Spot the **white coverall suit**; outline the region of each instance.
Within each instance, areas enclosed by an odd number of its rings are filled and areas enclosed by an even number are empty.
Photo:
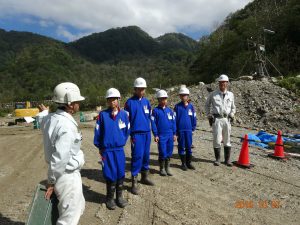
[[[59,109],[55,113],[48,114],[47,109],[37,115],[40,122],[43,134],[44,144],[45,159],[49,166],[48,169],[48,182],[54,185],[54,190],[59,202],[58,206],[59,214],[57,225],[77,225],[85,207],[85,201],[82,190],[82,182],[80,172],[80,170],[84,163],[84,155],[80,148],[82,138],[81,134],[78,130],[78,125],[72,116],[64,111]]]
[[[213,116],[215,121],[212,125],[213,133],[213,148],[221,148],[222,137],[223,139],[223,144],[227,147],[231,147],[230,138],[231,129],[231,125],[228,116],[233,118],[236,111],[236,108],[234,102],[234,96],[232,92],[228,91],[224,93],[218,89],[212,92],[209,96],[206,102],[205,108],[207,117]]]

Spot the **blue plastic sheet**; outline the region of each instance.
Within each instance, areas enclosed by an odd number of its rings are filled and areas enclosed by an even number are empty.
[[[248,136],[249,144],[263,148],[269,148],[269,145],[267,145],[271,142],[275,143],[277,139],[277,135],[267,133],[267,132],[262,130],[257,133],[258,134],[253,134],[249,133]],[[300,143],[300,135],[298,134],[287,137],[283,137],[283,142],[287,142]]]

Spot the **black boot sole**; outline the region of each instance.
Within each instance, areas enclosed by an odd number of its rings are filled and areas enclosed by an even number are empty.
[[[187,166],[187,168],[191,170],[195,170],[195,167],[193,166]]]
[[[187,171],[188,170],[187,166],[185,166],[181,165],[181,169],[184,171]]]
[[[154,186],[156,185],[152,182],[148,181],[142,181],[141,179],[140,183],[144,185],[150,186]]]
[[[216,166],[220,166],[220,163],[218,162],[214,162],[213,165]]]
[[[114,205],[108,205],[108,203],[106,203],[106,207],[110,210],[115,210],[117,206],[116,204]]]
[[[121,203],[117,201],[117,203],[116,203],[118,207],[123,208],[125,208],[128,204],[128,202],[127,201],[123,203]]]
[[[135,195],[139,195],[139,190],[137,189],[133,189],[132,187],[131,192],[131,193]]]

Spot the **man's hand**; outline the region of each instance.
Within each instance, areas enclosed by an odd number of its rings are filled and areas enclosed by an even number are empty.
[[[50,200],[50,198],[54,191],[54,184],[48,184],[47,186],[47,190],[45,194],[45,198],[48,200]]]
[[[41,112],[45,110],[49,110],[49,107],[44,106],[46,105],[41,104],[39,105],[38,106],[40,112]]]
[[[235,121],[235,116],[233,114],[229,114],[228,118],[229,116],[229,122],[232,123]]]
[[[130,140],[131,144],[134,144],[135,143],[135,139],[131,137]]]
[[[105,149],[99,149],[99,153],[100,157],[102,157],[104,150]]]
[[[173,141],[176,142],[177,138],[177,136],[175,134],[173,137]]]
[[[208,118],[210,126],[212,126],[214,122],[214,118],[211,114],[209,117],[208,115]]]
[[[154,136],[154,140],[157,144],[159,140],[159,137],[157,135],[155,138]]]

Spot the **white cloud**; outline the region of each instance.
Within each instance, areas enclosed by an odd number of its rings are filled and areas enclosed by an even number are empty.
[[[72,0],[68,1],[64,0],[0,0],[0,17],[20,15],[28,15],[40,18],[41,26],[48,26],[50,22],[64,26],[72,26],[80,31],[99,32],[114,27],[119,27],[131,25],[135,25],[139,26],[151,35],[156,37],[167,32],[174,32],[188,28],[192,32],[203,30],[212,30],[214,23],[222,21],[229,13],[241,8],[252,0],[117,0],[113,1],[109,0]],[[74,36],[64,28],[58,27],[58,33],[71,39],[74,40]]]
[[[53,26],[55,24],[51,21],[43,20],[40,20],[39,23],[40,26],[46,28],[50,26]]]
[[[59,25],[56,30],[56,35],[57,33],[58,37],[63,37],[63,38],[68,40],[69,41],[73,41],[78,39],[89,34],[90,33],[81,33],[81,32],[75,35],[70,32],[67,28],[61,25]]]

